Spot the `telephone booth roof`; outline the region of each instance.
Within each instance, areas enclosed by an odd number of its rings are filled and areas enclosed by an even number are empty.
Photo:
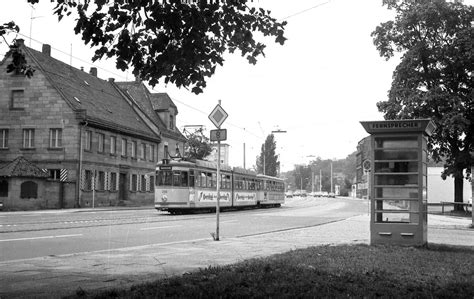
[[[429,137],[436,128],[436,126],[432,120],[428,119],[403,119],[401,120],[393,120],[371,121],[362,121],[360,122],[364,128],[369,134],[385,133],[395,133],[412,132],[416,132],[425,133]]]

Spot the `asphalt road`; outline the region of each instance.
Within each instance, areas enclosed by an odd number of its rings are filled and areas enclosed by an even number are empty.
[[[0,261],[5,261],[92,251],[101,251],[145,245],[161,244],[210,238],[210,234],[216,231],[216,215],[211,213],[183,215],[171,215],[151,209],[119,210],[104,210],[86,211],[70,210],[0,213]],[[367,213],[367,201],[340,198],[332,199],[307,197],[290,199],[280,208],[225,212],[220,214],[220,236],[235,237],[261,234],[276,231],[282,231],[328,223]]]

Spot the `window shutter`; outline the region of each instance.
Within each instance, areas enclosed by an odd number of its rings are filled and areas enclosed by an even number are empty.
[[[120,190],[119,189],[119,179],[120,173],[117,173],[116,178],[115,192],[116,191]]]
[[[81,190],[84,190],[85,186],[85,169],[83,169],[81,170],[80,179],[80,186]]]

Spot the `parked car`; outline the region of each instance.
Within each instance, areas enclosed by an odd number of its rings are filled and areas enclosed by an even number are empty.
[[[328,192],[328,197],[331,198],[335,198],[335,196],[336,198],[335,193],[331,192],[329,194]]]
[[[328,195],[329,195],[327,191],[322,191],[321,194],[322,197],[328,197]]]
[[[285,197],[288,198],[293,198],[293,193],[290,191],[289,191],[285,193]]]

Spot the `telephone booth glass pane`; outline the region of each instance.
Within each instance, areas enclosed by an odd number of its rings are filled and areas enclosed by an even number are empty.
[[[376,212],[375,215],[375,222],[378,223],[402,223],[419,224],[420,217],[418,213],[400,213],[380,212]]]
[[[418,152],[413,150],[395,150],[397,151],[391,150],[375,150],[375,160],[417,160],[418,158]]]
[[[418,148],[418,138],[416,137],[411,137],[409,138],[402,138],[404,139],[396,138],[376,138],[375,143],[376,141],[376,148],[388,148],[386,149],[394,148],[398,148],[396,149],[403,148]]]
[[[418,183],[418,176],[419,175],[416,174],[412,175],[376,175],[375,178],[375,185],[397,185],[399,186],[412,185],[416,186]]]
[[[397,162],[393,161],[395,162],[376,162],[375,165],[375,173],[393,173],[412,172],[418,172],[418,163],[416,162]]]
[[[419,212],[419,205],[417,201],[405,200],[376,200],[376,211],[393,210],[411,212]]]
[[[375,194],[376,198],[387,199],[387,198],[394,199],[418,199],[418,188],[406,188],[386,187],[376,187],[375,190]]]

